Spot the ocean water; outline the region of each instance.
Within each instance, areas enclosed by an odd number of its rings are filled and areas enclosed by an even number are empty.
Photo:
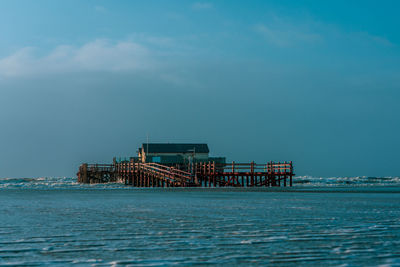
[[[137,189],[117,184],[97,185],[80,185],[70,178],[0,179],[0,265],[33,266],[66,266],[70,265],[85,266],[124,266],[213,265],[240,266],[259,265],[288,266],[310,265],[349,266],[400,266],[400,186],[396,178],[381,178],[355,177],[348,180],[353,182],[334,182],[334,178],[297,177],[294,188],[254,189],[239,189],[227,188],[205,189],[171,188],[157,189],[147,188]]]

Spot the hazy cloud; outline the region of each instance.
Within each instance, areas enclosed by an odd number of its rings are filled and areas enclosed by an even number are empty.
[[[198,10],[210,9],[214,7],[213,6],[211,3],[203,2],[197,2],[192,5],[192,7],[193,9]]]
[[[261,24],[255,26],[255,31],[259,33],[270,43],[279,46],[290,46],[295,45],[301,43],[313,43],[318,42],[322,40],[322,36],[318,33],[308,32],[296,27],[287,25],[282,27],[272,26]]]
[[[394,44],[389,40],[381,36],[373,35],[367,32],[348,32],[344,29],[340,29],[334,25],[327,24],[307,18],[300,20],[295,20],[274,14],[269,16],[269,21],[255,25],[253,29],[258,33],[269,43],[273,45],[283,47],[300,45],[305,44],[317,44],[322,42],[329,43],[343,42],[347,46],[363,44],[385,46],[394,46]]]
[[[100,6],[98,5],[94,7],[94,10],[99,13],[104,13],[108,10],[103,6]]]
[[[64,45],[59,46],[43,56],[38,56],[35,48],[31,47],[24,48],[11,55],[0,60],[0,77],[20,76],[69,72],[90,71],[106,71],[110,72],[142,70],[151,68],[156,63],[152,57],[149,49],[137,43],[129,41],[123,41],[114,43],[106,40],[97,40],[85,44],[79,47]]]
[[[372,42],[378,45],[380,45],[390,47],[396,45],[389,40],[384,37],[380,36],[373,35],[367,32],[361,32],[359,33],[353,33],[351,34],[353,38],[356,38],[366,40],[370,42]]]

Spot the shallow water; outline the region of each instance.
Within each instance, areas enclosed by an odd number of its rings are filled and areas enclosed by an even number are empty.
[[[379,265],[400,266],[400,187],[370,187],[366,189],[338,188],[295,188],[287,192],[257,190],[253,191],[226,189],[146,189],[118,188],[119,184],[108,187],[73,187],[66,189],[40,188],[0,189],[0,264],[65,266],[70,264],[102,266],[120,265],[161,266],[175,264],[188,265],[197,264],[240,265],[323,265],[375,266]]]

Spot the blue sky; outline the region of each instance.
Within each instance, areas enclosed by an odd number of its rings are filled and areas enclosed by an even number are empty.
[[[218,1],[197,2],[189,1],[10,1],[2,0],[0,6],[0,177],[73,176],[80,162],[110,162],[113,156],[131,156],[149,133],[151,142],[207,142],[214,155],[227,156],[228,160],[245,161],[294,160],[298,175],[331,176],[400,176],[399,158],[400,142],[398,137],[399,127],[400,42],[398,13],[400,5],[397,1]]]

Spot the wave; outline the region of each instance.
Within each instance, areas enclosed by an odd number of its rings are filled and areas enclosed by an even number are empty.
[[[367,176],[345,177],[324,177],[302,176],[298,176],[293,178],[293,185],[316,186],[372,186],[395,185],[400,185],[400,177],[371,177]]]
[[[78,184],[76,178],[70,177],[40,177],[38,178],[0,178],[0,189],[114,189],[133,188],[120,183],[96,184]],[[393,185],[400,186],[400,177],[369,177],[365,176],[353,177],[324,177],[302,176],[293,177],[293,186],[299,187],[304,186],[328,186],[332,187],[337,186],[389,186]]]
[[[76,178],[66,177],[41,177],[37,178],[0,178],[0,189],[62,189],[75,189],[100,188],[98,189],[107,188],[126,188],[123,184],[118,183],[98,184],[82,184],[78,183]]]

